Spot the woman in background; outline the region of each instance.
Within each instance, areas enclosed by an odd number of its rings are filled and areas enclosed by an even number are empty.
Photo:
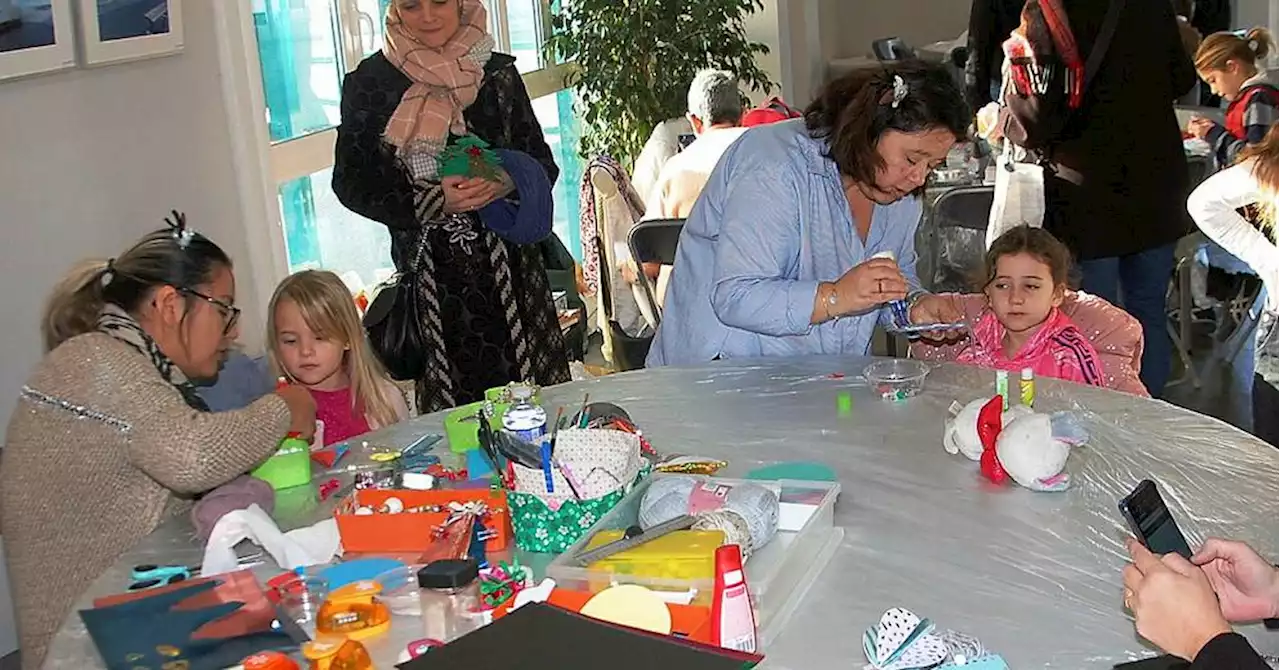
[[[417,383],[418,411],[426,413],[478,400],[487,389],[523,379],[546,385],[569,381],[566,351],[538,243],[551,232],[550,185],[559,174],[512,56],[494,52],[481,0],[393,0],[387,11],[384,50],[365,59],[344,81],[333,180],[334,192],[346,207],[391,229],[393,261],[400,272],[415,274],[427,366]],[[440,176],[438,159],[452,138],[473,134],[497,149],[503,163],[493,177]],[[525,189],[515,175],[526,174],[543,185]]]
[[[698,364],[720,358],[825,354],[866,355],[876,323],[889,321],[881,307],[891,300],[910,299],[912,322],[953,322],[959,316],[948,303],[918,290],[914,237],[923,207],[917,194],[933,168],[943,162],[954,144],[966,137],[970,115],[956,84],[941,66],[903,60],[853,72],[828,84],[801,118],[752,129],[728,149],[716,167],[682,230],[661,324],[647,360],[649,366]]]
[[[1188,210],[1198,226],[1208,237],[1251,267],[1263,281],[1266,293],[1265,307],[1257,325],[1254,380],[1252,393],[1254,434],[1274,446],[1280,445],[1280,410],[1278,406],[1277,383],[1280,378],[1280,337],[1277,314],[1280,303],[1280,252],[1275,241],[1277,194],[1280,190],[1277,141],[1277,125],[1273,123],[1260,144],[1244,148],[1239,163],[1210,177],[1194,191],[1188,201]],[[1256,221],[1250,222],[1238,213],[1240,208],[1251,208]]]
[[[235,280],[230,259],[216,244],[186,228],[180,215],[169,229],[150,233],[114,260],[83,262],[57,285],[47,305],[42,329],[48,353],[24,386],[8,429],[0,476],[0,512],[25,670],[40,668],[50,641],[75,601],[105,569],[192,498],[241,476],[271,455],[288,431],[309,437],[315,429],[315,406],[305,389],[290,387],[268,395],[237,411],[212,413],[188,380],[213,376],[238,333]]]

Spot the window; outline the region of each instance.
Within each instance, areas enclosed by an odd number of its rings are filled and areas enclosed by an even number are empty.
[[[385,280],[393,271],[386,227],[350,212],[338,202],[330,187],[342,77],[365,57],[381,49],[384,10],[391,0],[254,0],[252,18],[269,144],[266,161],[270,193],[276,197],[287,269],[291,272],[306,268],[325,268],[336,272],[358,287]],[[574,255],[581,258],[578,193],[582,164],[576,153],[580,127],[572,108],[572,94],[563,87],[564,65],[547,64],[540,49],[549,26],[551,6],[548,0],[486,0],[491,30],[500,51],[511,53],[526,81],[536,113],[561,172],[555,187],[555,231]]]

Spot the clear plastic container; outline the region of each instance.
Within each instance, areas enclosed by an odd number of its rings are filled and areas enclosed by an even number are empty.
[[[766,647],[776,637],[838,547],[844,535],[844,529],[834,526],[834,506],[841,489],[838,482],[796,481],[792,480],[762,481],[751,480],[753,484],[778,485],[783,491],[780,518],[796,519],[796,523],[783,525],[800,530],[780,530],[768,544],[752,554],[744,567],[757,614],[761,645]],[[676,579],[612,573],[577,565],[571,558],[590,543],[595,534],[608,530],[623,530],[638,523],[640,503],[649,485],[658,478],[677,475],[658,474],[642,482],[577,542],[548,566],[547,575],[556,581],[558,587],[592,593],[598,592],[615,584],[638,584],[654,590],[670,600],[710,607],[714,579]],[[738,485],[748,481],[716,477],[715,481]],[[788,500],[804,500],[803,505]]]
[[[924,381],[929,371],[929,366],[919,361],[908,359],[891,359],[873,363],[864,369],[864,376],[874,393],[887,400],[901,400],[917,396],[923,388]]]
[[[547,416],[545,410],[533,403],[533,390],[527,386],[516,386],[511,389],[513,404],[504,415],[502,420],[504,429],[511,433],[526,443],[538,444],[547,431]]]
[[[447,643],[478,628],[483,620],[480,597],[478,563],[473,559],[444,559],[432,563],[420,569],[417,573],[420,605],[426,639]]]

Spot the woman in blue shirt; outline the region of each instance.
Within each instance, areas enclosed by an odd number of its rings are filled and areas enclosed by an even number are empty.
[[[970,115],[958,88],[944,68],[919,62],[903,62],[857,70],[828,84],[800,119],[754,128],[735,143],[719,161],[683,229],[660,328],[646,363],[650,366],[694,364],[719,358],[825,354],[865,355],[885,302],[910,297],[914,323],[954,321],[961,317],[948,305],[920,291],[915,269],[914,235],[923,209],[918,195],[931,169],[942,163],[951,147],[966,136]],[[888,250],[897,260],[872,257]]]

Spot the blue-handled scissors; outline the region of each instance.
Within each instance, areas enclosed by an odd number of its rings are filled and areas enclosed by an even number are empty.
[[[158,587],[184,581],[199,573],[199,569],[181,565],[163,565],[146,564],[134,566],[131,573],[132,581],[129,587],[129,591],[134,591]]]

